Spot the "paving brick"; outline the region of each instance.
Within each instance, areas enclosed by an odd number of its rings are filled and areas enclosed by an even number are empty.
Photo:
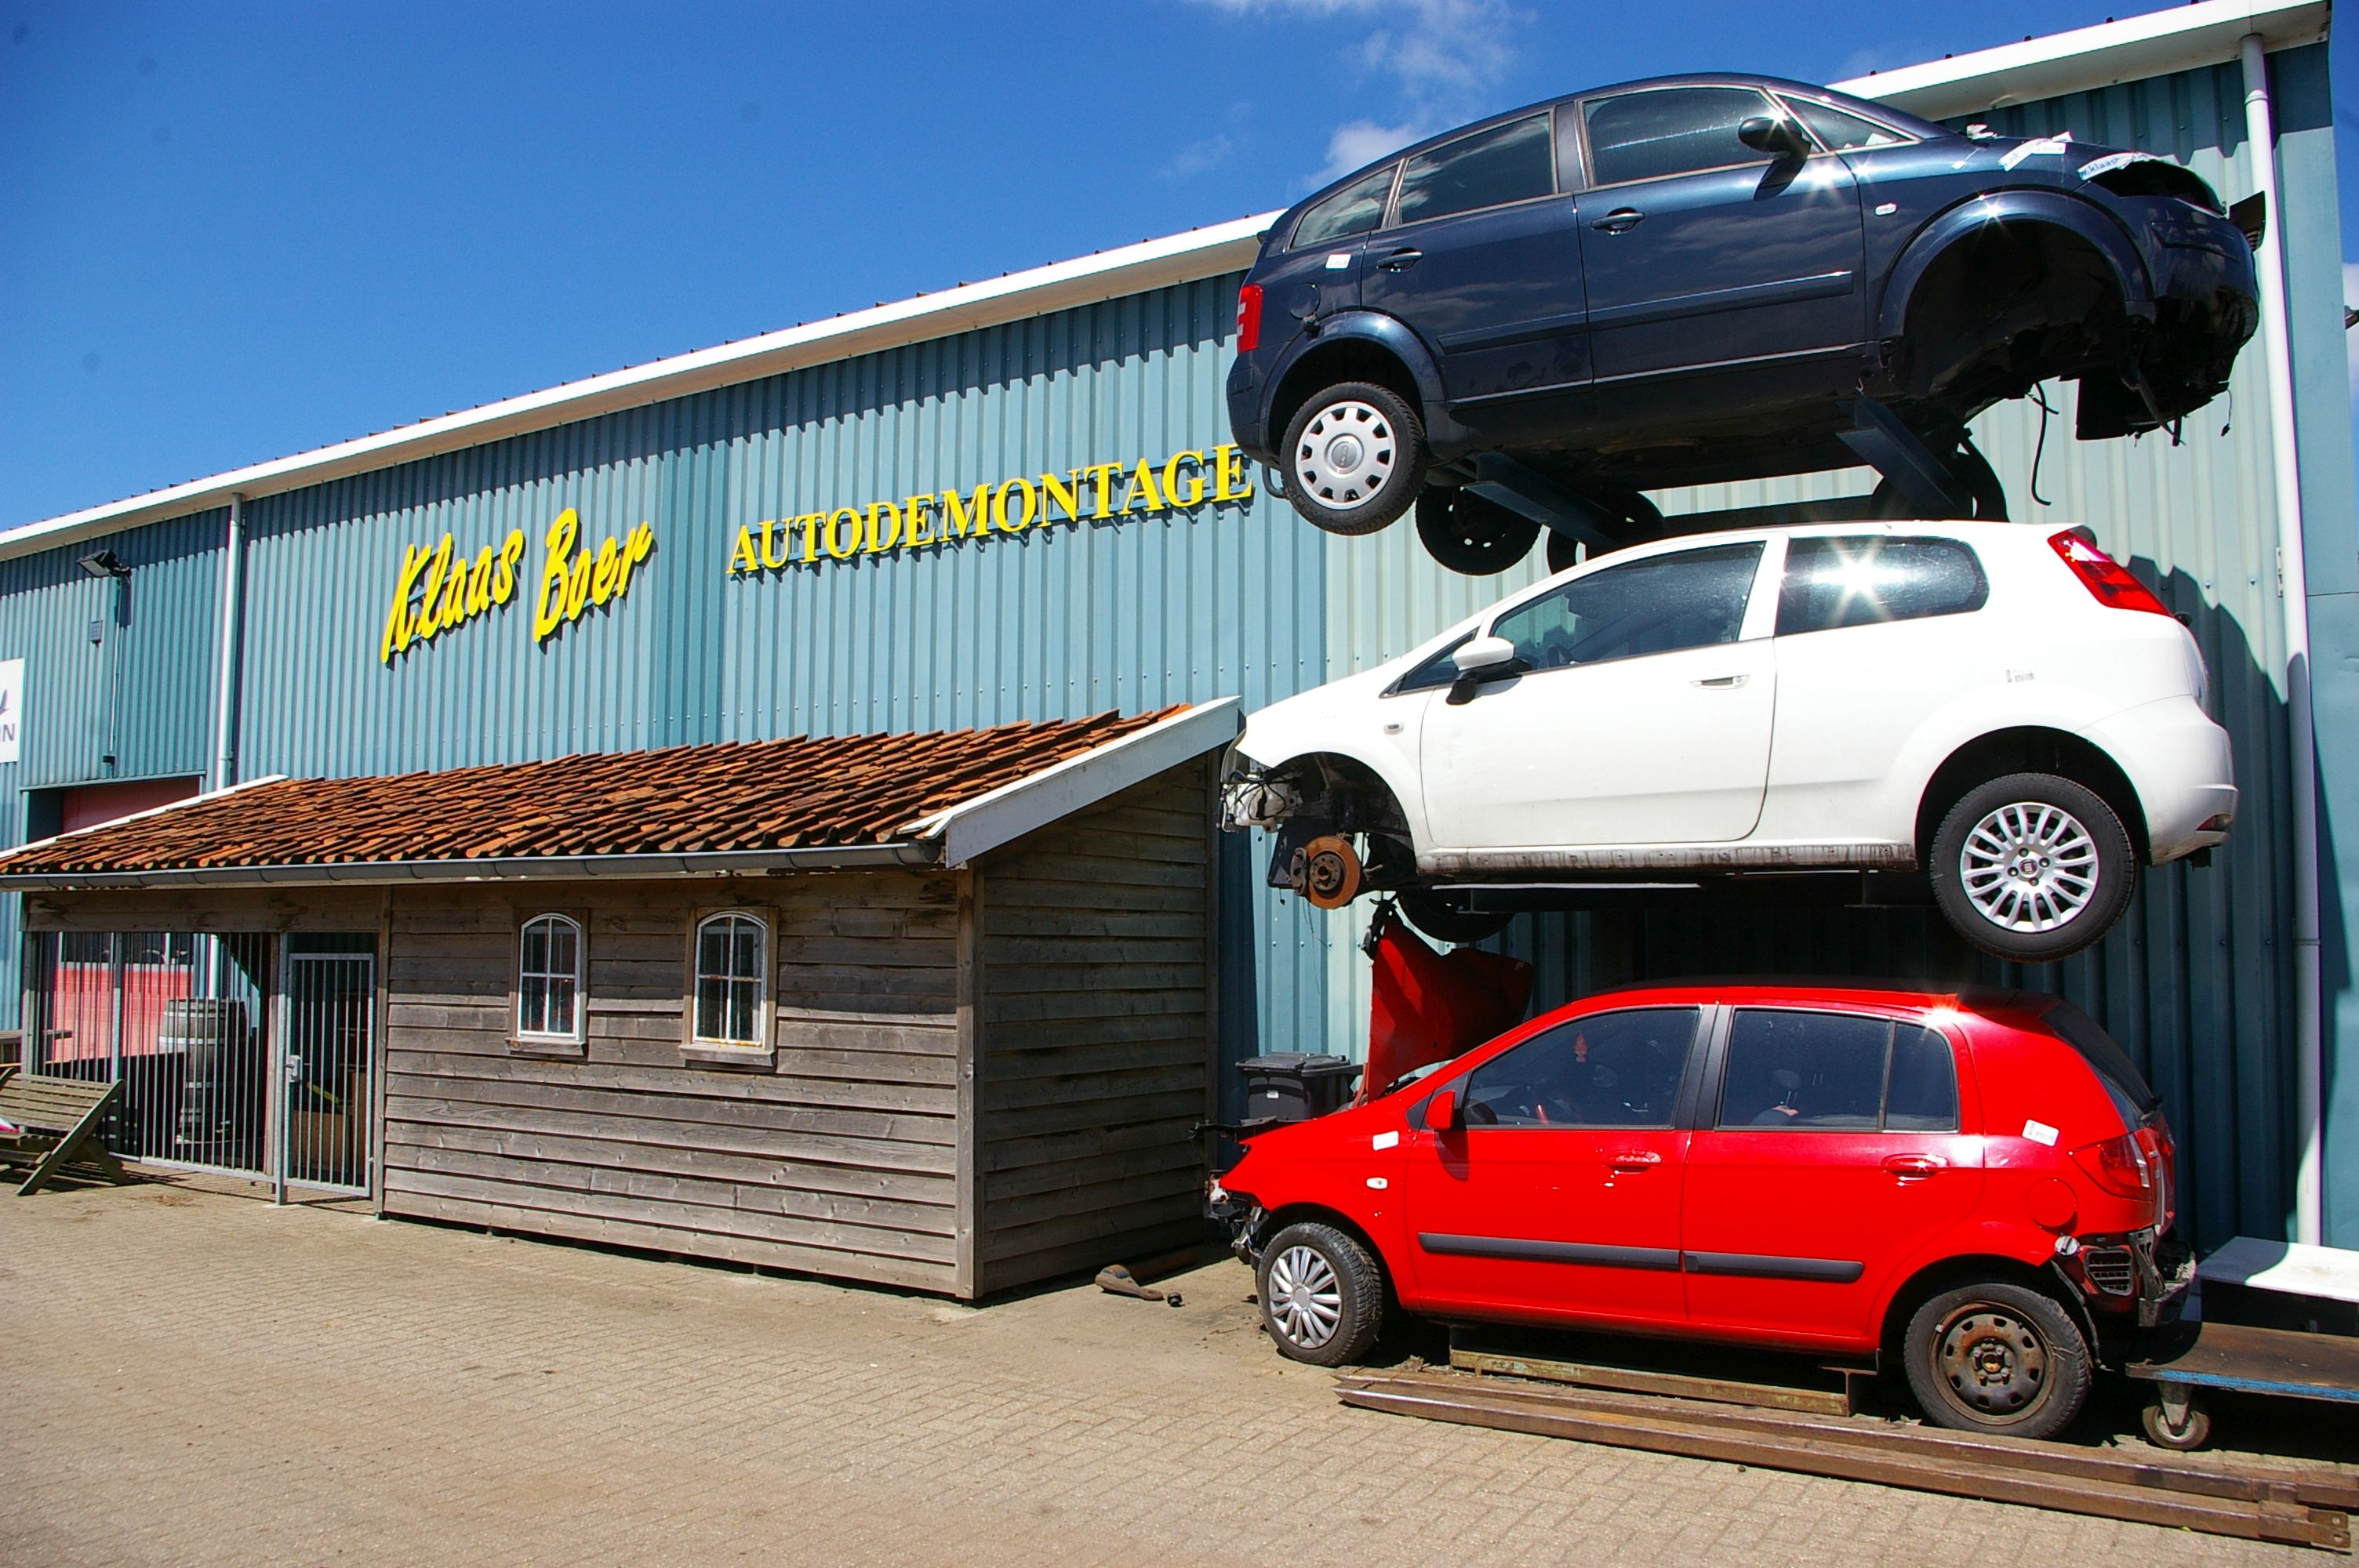
[[[929,1300],[153,1187],[57,1191],[0,1207],[0,1313],[10,1326],[0,1363],[16,1433],[0,1458],[0,1563],[13,1567],[299,1563],[1091,1563],[1487,1564],[1710,1562],[1844,1565],[2255,1563],[2313,1561],[2286,1549],[1351,1411],[1335,1402],[1327,1374],[1279,1363],[1256,1331],[1243,1268],[1223,1262],[1180,1281],[1188,1304],[1176,1312],[1077,1288],[1045,1292],[972,1313]]]

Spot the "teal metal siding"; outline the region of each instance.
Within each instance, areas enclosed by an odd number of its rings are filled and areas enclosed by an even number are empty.
[[[1269,499],[732,577],[727,557],[740,524],[1224,442],[1221,391],[1236,277],[1227,276],[846,360],[257,501],[249,505],[239,738],[240,775],[394,772],[721,739],[967,726],[1238,695],[1254,707],[1386,658],[1540,575],[1539,558],[1489,580],[1440,572],[1404,525],[1368,539],[1328,539]],[[2290,1201],[2292,1106],[2284,713],[2267,405],[2256,351],[2238,369],[2233,395],[2190,420],[2186,441],[2073,443],[2067,386],[2038,462],[2044,508],[2030,498],[2040,416],[2021,404],[1994,410],[1976,427],[2022,518],[2088,523],[2190,620],[2212,662],[2214,711],[2233,733],[2245,802],[2234,839],[2209,868],[2151,874],[2127,923],[2095,952],[2041,974],[1986,964],[1923,912],[1817,911],[1733,919],[1682,912],[1527,919],[1503,943],[1539,966],[1539,1005],[1625,981],[1701,972],[1860,973],[2033,985],[2071,994],[2102,1016],[2148,1068],[2183,1135],[2183,1211],[2199,1238],[2285,1231]],[[24,786],[103,777],[98,702],[116,654],[129,693],[115,776],[201,771],[207,759],[221,513],[127,533],[114,546],[136,566],[132,625],[96,654],[81,640],[113,592],[60,553],[0,565],[0,657],[27,655],[31,717],[26,764],[0,781],[0,805],[21,825]],[[2336,1062],[2359,1045],[2347,902],[2359,875],[2359,619],[2328,85],[2322,47],[2275,58],[2293,291],[2331,870],[2328,949]],[[1357,918],[1330,916],[1260,887],[1267,839],[1223,841],[1223,1002],[1229,1049],[1361,1050],[1367,998]],[[2237,70],[2232,64],[1984,115],[2004,131],[2050,131],[2165,152],[2234,197],[2252,188]],[[516,601],[383,665],[376,649],[404,546],[452,535],[467,554],[519,527],[529,543]],[[658,543],[626,597],[536,645],[529,625],[543,531],[568,506],[592,539],[649,522]],[[2359,1238],[2359,1074],[2333,1075],[2329,1194],[2337,1239]],[[1857,492],[1872,476],[1855,473],[1664,493],[1667,511],[1690,512]]]
[[[1168,706],[1236,693],[1256,706],[1323,680],[1325,538],[1266,499],[1123,521],[1090,522],[745,577],[726,569],[739,524],[1098,462],[1210,449],[1228,438],[1222,389],[1237,280],[1229,276],[792,373],[251,503],[248,515],[248,640],[242,676],[241,774],[382,773],[724,739],[938,729]],[[404,547],[454,535],[461,554],[495,544],[514,527],[530,543],[516,600],[383,665],[378,641]],[[1326,930],[1278,908],[1232,849],[1227,895],[1255,902],[1257,959],[1226,982],[1237,1037],[1290,1041],[1323,1035]],[[529,625],[543,531],[568,506],[593,538],[650,522],[657,546],[625,597],[535,645]]]

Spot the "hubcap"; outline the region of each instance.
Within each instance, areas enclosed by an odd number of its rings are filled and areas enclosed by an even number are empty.
[[[1984,917],[2003,929],[2026,933],[2049,932],[2070,923],[2087,908],[2098,889],[2098,850],[2089,831],[2073,815],[2060,807],[2043,802],[2017,802],[1998,807],[1981,819],[1967,835],[1960,855],[1959,874],[1967,897]]]
[[[1379,410],[1363,401],[1345,399],[1321,408],[1308,424],[1295,456],[1295,478],[1302,492],[1332,510],[1353,511],[1369,503],[1386,488],[1395,469],[1396,443],[1390,423]]]
[[[1984,1416],[2003,1417],[2017,1414],[2037,1399],[2045,1384],[2047,1352],[2035,1329],[2013,1314],[1985,1307],[1968,1307],[1951,1318],[1937,1341],[1936,1360],[1940,1375],[1965,1405]]]
[[[1332,1337],[1340,1322],[1340,1288],[1336,1274],[1324,1257],[1310,1246],[1297,1245],[1277,1255],[1271,1262],[1266,1280],[1266,1306],[1272,1322],[1289,1342],[1304,1349],[1316,1349]]]

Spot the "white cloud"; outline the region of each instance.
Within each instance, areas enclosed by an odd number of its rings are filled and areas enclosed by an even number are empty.
[[[1158,171],[1165,179],[1185,178],[1206,172],[1226,161],[1237,146],[1226,134],[1220,134],[1183,147]]]
[[[1506,0],[1197,0],[1229,16],[1317,21],[1336,36],[1325,40],[1336,57],[1351,61],[1364,76],[1391,80],[1398,95],[1397,122],[1388,125],[1371,116],[1340,125],[1331,138],[1328,165],[1319,178],[1323,180],[1494,106],[1488,97],[1512,66],[1511,33],[1523,17]]]
[[[1339,126],[1330,137],[1327,164],[1319,178],[1322,180],[1336,178],[1429,134],[1428,128],[1415,122],[1387,127],[1367,120],[1356,120]]]

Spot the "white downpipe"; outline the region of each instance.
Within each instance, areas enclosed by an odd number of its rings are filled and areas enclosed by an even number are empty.
[[[2286,665],[2295,905],[2296,1110],[2299,1145],[2295,1194],[2297,1241],[2316,1245],[2323,1242],[2322,1131],[2322,1043],[2319,849],[2304,539],[2283,242],[2285,224],[2277,176],[2276,138],[2263,38],[2250,33],[2241,40],[2248,141],[2256,189],[2264,197],[2267,227],[2256,259],[2269,402]]]
[[[234,784],[234,723],[237,669],[242,641],[239,599],[243,554],[243,494],[233,494],[230,499],[224,558],[220,592],[215,748],[209,791],[221,791]]]

